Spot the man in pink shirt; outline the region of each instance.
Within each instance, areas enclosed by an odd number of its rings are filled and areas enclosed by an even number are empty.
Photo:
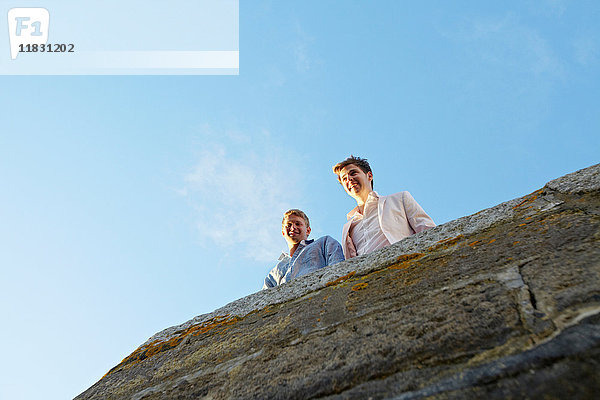
[[[367,160],[352,156],[332,167],[346,193],[356,200],[358,206],[347,214],[348,222],[344,225],[342,235],[342,249],[346,259],[371,252],[387,246],[415,233],[420,232],[435,226],[433,221],[407,191],[385,196],[379,196],[373,189],[373,175]]]

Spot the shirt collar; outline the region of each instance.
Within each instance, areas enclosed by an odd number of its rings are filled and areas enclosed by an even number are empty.
[[[355,208],[350,211],[347,215],[347,220],[351,220],[352,219],[356,216],[362,216],[362,215],[359,210],[358,206],[355,207]],[[373,191],[372,190],[369,194],[366,202],[374,201],[379,199],[379,196],[377,192]]]
[[[314,239],[307,239],[301,241],[298,246],[295,253],[296,254],[303,248],[307,245],[312,243],[313,241],[314,243]],[[292,258],[289,254],[289,250],[286,252],[282,252],[278,259],[278,261],[282,261],[286,258]]]

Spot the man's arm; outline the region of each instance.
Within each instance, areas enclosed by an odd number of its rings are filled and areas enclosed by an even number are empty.
[[[339,242],[330,236],[325,236],[326,239],[324,245],[325,257],[327,266],[332,265],[345,260],[342,248]]]
[[[277,284],[271,275],[270,273],[264,280],[264,283],[262,289],[268,289],[268,288],[277,286]]]
[[[425,230],[437,226],[432,219],[415,200],[409,192],[403,192],[403,204],[407,219],[413,230],[417,233],[421,232]]]
[[[285,274],[287,265],[286,261],[280,259],[276,266],[272,269],[266,277],[264,281],[263,288],[261,289],[266,289],[272,287],[278,286],[281,282],[281,281]]]

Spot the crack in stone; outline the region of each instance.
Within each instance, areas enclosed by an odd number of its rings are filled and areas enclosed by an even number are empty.
[[[540,258],[540,256],[532,256],[511,264],[503,270],[499,272],[494,272],[478,274],[468,279],[464,279],[452,285],[442,287],[439,291],[443,291],[460,289],[476,283],[488,280],[492,280],[500,282],[506,285],[510,289],[517,289],[526,286],[519,271],[520,268],[534,260]]]
[[[534,343],[538,343],[550,335],[556,330],[556,326],[551,319],[547,317],[543,310],[538,309],[538,303],[535,294],[525,282],[522,273],[522,268],[534,260],[541,256],[532,256],[520,262],[509,271],[516,275],[512,278],[519,283],[517,297],[517,304],[519,315],[524,327],[532,334],[531,338]]]
[[[537,305],[537,301],[534,293],[527,285],[527,289],[529,294],[530,301],[534,310],[538,311]]]
[[[521,271],[524,266],[541,257],[537,255],[521,260],[510,265],[501,272],[495,272],[479,274],[466,280],[462,280],[453,285],[442,287],[439,291],[455,290],[487,280],[494,280],[505,285],[507,289],[516,292],[516,304],[519,317],[525,329],[531,333],[533,342],[538,342],[549,335],[556,329],[553,321],[549,319],[543,311],[538,309],[538,303],[535,294],[524,281]]]
[[[522,353],[501,358],[474,368],[461,371],[449,377],[440,380],[417,391],[406,392],[392,398],[396,400],[415,399],[438,395],[444,393],[459,391],[469,387],[486,385],[499,380],[515,376],[539,369],[548,364],[567,357],[586,353],[600,344],[600,326],[592,323],[574,326],[560,332],[552,340],[539,345]],[[592,313],[581,318],[578,322],[594,314]]]

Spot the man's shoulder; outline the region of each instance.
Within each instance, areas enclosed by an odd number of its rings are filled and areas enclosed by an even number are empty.
[[[311,243],[306,246],[306,251],[303,251],[302,254],[306,254],[311,253],[315,251],[321,251],[322,253],[326,253],[328,248],[332,246],[341,246],[339,242],[335,239],[329,235],[325,235],[313,240]]]
[[[318,237],[320,238],[314,240],[313,244],[319,243],[320,244],[326,242],[337,242],[337,240],[332,237],[328,235],[324,235],[326,236]]]
[[[384,204],[387,203],[402,204],[408,201],[409,202],[413,199],[411,194],[407,191],[402,191],[396,193],[384,196],[380,196],[380,200],[384,200]]]
[[[406,191],[402,191],[400,192],[385,196],[380,196],[380,205],[384,210],[393,211],[400,211],[404,210],[408,207],[414,207],[415,201],[410,192]]]

